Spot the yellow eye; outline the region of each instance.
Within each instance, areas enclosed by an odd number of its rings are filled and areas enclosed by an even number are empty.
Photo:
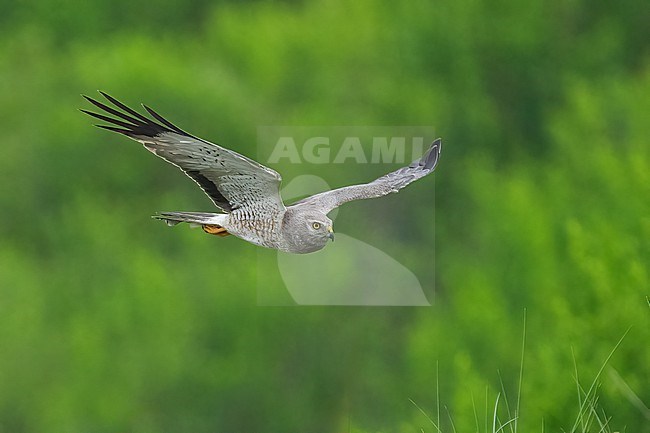
[[[315,221],[312,225],[312,227],[316,230],[320,229],[321,226],[320,223],[316,222]]]

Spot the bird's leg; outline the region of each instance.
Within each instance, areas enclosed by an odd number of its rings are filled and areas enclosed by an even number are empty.
[[[228,236],[229,234],[226,229],[218,225],[214,225],[204,224],[206,225],[202,225],[202,227],[203,231],[209,234],[216,235],[221,237]]]

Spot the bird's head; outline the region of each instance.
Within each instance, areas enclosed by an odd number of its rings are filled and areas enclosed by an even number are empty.
[[[317,251],[325,247],[329,240],[334,240],[333,223],[324,213],[312,210],[295,209],[291,210],[288,209],[284,219],[283,230],[286,239],[295,253],[308,253]]]

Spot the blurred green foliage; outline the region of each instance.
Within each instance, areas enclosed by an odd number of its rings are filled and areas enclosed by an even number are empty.
[[[519,431],[569,429],[578,411],[572,352],[582,380],[589,383],[625,329],[632,329],[609,364],[646,405],[650,405],[650,313],[645,297],[650,293],[650,43],[650,9],[645,1],[424,2],[330,1],[241,2],[23,1],[0,1],[0,150],[0,432],[393,432],[432,431],[429,423],[409,399],[433,415],[438,391],[459,431],[475,431],[474,399],[483,428],[483,409],[503,386],[513,407],[517,389],[524,308],[528,317]],[[76,110],[97,87],[133,104],[144,101],[189,131],[255,157],[256,125],[436,125],[446,145],[436,174],[436,281],[421,281],[434,306],[426,308],[257,307],[257,248],[233,238],[218,239],[185,229],[171,230],[148,219],[157,210],[208,210],[209,202],[189,180],[130,141],[98,130]],[[431,269],[431,204],[414,199],[429,194],[433,182],[427,178],[390,201],[410,200],[409,231],[385,236],[414,270]],[[605,374],[600,398],[614,429],[649,433],[649,421]],[[354,223],[365,205],[340,210],[337,229],[363,239],[371,228]],[[378,167],[349,167],[327,181],[334,186],[370,179]]]

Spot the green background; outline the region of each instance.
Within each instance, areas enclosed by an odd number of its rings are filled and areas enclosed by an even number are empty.
[[[582,384],[587,388],[618,339],[631,328],[601,376],[600,401],[613,431],[650,432],[648,413],[633,396],[650,406],[650,195],[650,12],[647,1],[411,1],[220,2],[167,0],[158,2],[2,0],[0,12],[0,432],[432,432],[436,430],[413,402],[433,419],[439,406],[444,430],[489,431],[496,394],[504,389],[512,412],[516,404],[524,315],[527,311],[525,359],[518,430],[524,432],[570,430],[579,411],[574,362]],[[257,307],[258,248],[233,238],[219,239],[185,228],[170,229],[148,217],[159,210],[208,210],[210,203],[190,180],[128,140],[97,129],[76,108],[89,108],[79,93],[95,95],[100,88],[132,105],[145,102],[188,131],[255,157],[257,125],[434,125],[446,142],[435,180],[435,281],[421,281],[433,306],[419,308]],[[420,199],[432,190],[430,177],[385,200],[410,209],[386,234],[386,242],[403,251],[401,257],[414,271],[431,268],[431,244],[416,240],[433,236],[429,202]],[[336,229],[365,240],[373,226],[358,224],[357,215],[374,207],[370,202],[341,209]],[[348,165],[327,180],[333,187],[368,180],[386,167]],[[509,419],[501,393],[500,420]]]

